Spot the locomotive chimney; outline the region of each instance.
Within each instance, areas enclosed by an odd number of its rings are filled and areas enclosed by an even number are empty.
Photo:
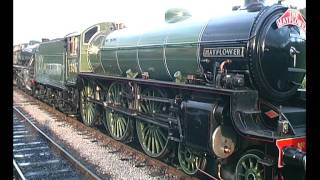
[[[50,40],[47,38],[42,38],[42,42],[46,42]]]
[[[253,4],[260,3],[264,4],[265,2],[265,0],[245,0],[244,6],[247,7],[249,5],[255,3]]]
[[[245,0],[244,6],[245,8],[246,9],[251,12],[254,11],[258,11],[264,6],[265,2],[265,0]]]

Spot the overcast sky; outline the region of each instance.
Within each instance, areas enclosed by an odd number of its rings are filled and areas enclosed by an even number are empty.
[[[14,0],[14,35],[13,39],[14,44],[29,42],[29,40],[36,40],[41,41],[41,38],[47,38],[52,39],[62,37],[69,33],[77,31],[78,32],[96,23],[108,21],[119,21],[125,23],[127,27],[137,27],[144,28],[144,26],[150,26],[164,21],[164,14],[167,9],[172,8],[184,8],[190,10],[194,16],[205,17],[219,15],[231,11],[232,6],[243,4],[244,0],[157,0]],[[305,0],[286,0],[286,3],[295,5],[299,8],[305,7]],[[267,4],[277,2],[277,0],[266,0]]]

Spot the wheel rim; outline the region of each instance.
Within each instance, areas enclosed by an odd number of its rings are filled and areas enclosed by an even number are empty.
[[[236,180],[262,180],[264,176],[263,177],[264,170],[263,166],[257,162],[262,159],[258,156],[254,154],[247,154],[242,157],[239,160],[236,167]]]
[[[132,127],[130,118],[122,114],[116,112],[106,111],[106,115],[105,120],[107,125],[107,129],[112,137],[117,140],[122,141],[126,140],[129,137]],[[110,87],[108,91],[108,95],[107,97],[108,103],[112,103],[114,107],[115,106],[120,106],[128,107],[128,100],[122,97],[121,93],[122,93],[124,89],[122,85],[118,83],[113,83]]]
[[[80,104],[81,114],[82,119],[84,123],[88,126],[92,126],[94,123],[96,114],[95,105],[93,102],[88,101],[88,98],[94,98],[94,95],[93,90],[91,87],[87,86],[85,86],[81,92]]]
[[[190,175],[193,175],[197,173],[198,171],[198,169],[202,169],[201,167],[201,163],[205,163],[206,162],[204,158],[194,153],[191,149],[186,147],[180,143],[178,149],[178,157],[180,165],[184,172]]]
[[[168,132],[166,129],[154,124],[140,121],[136,121],[136,128],[139,141],[142,147],[146,154],[152,157],[156,157],[159,158],[164,156],[168,151]],[[160,113],[164,111],[165,109],[165,104],[163,103],[151,101],[147,100],[140,103],[140,109],[142,112],[154,115],[156,113]],[[160,91],[152,90],[146,90],[146,91],[141,94],[143,94],[148,96],[159,97],[164,96]]]
[[[143,149],[149,156],[154,157],[158,157],[162,156],[165,152],[167,148],[168,140],[168,133],[164,129],[150,123],[140,122],[142,121],[137,121],[136,124],[137,132],[139,140],[140,143]]]

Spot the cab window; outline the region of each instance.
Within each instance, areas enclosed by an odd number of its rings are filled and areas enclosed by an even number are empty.
[[[68,40],[68,52],[69,56],[77,56],[79,49],[78,51],[79,47],[79,42],[78,37],[69,37]]]
[[[84,36],[84,43],[88,43],[91,37],[98,31],[98,27],[96,26],[86,32]]]

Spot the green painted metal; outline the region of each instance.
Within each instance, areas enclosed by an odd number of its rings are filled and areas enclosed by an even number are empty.
[[[171,77],[168,74],[166,66],[164,64],[164,54],[163,43],[165,42],[166,38],[168,35],[168,31],[165,30],[168,28],[161,27],[160,28],[150,31],[144,32],[140,39],[139,44],[139,46],[143,46],[144,47],[138,49],[139,59],[139,63],[141,67],[141,71],[146,72],[144,71],[148,72],[151,78],[167,79]]]
[[[36,60],[35,69],[35,73],[36,81],[43,84],[49,84],[57,87],[64,88],[66,84],[72,84],[76,83],[76,79],[79,72],[93,72],[103,74],[104,72],[103,66],[101,62],[101,57],[100,50],[101,44],[104,40],[105,36],[111,32],[115,30],[110,27],[114,27],[114,23],[110,22],[102,22],[104,23],[99,23],[92,26],[83,31],[80,34],[70,35],[64,38],[53,40],[46,42],[41,43],[38,50],[35,55]],[[76,49],[77,53],[71,55],[68,49],[69,44],[64,41],[71,37],[79,39],[77,41],[79,49]],[[88,42],[84,44],[85,33],[92,29],[92,28],[97,27],[97,32],[93,34]],[[89,56],[90,60],[87,60]]]
[[[35,67],[35,78],[37,82],[44,84],[49,84],[55,86],[62,87],[64,86],[65,76],[65,71],[64,50],[64,43],[63,39],[57,39],[59,40],[48,41],[50,42],[41,43],[38,50],[35,55],[36,60]]]
[[[78,50],[75,51],[78,51],[74,54],[70,54],[70,52],[66,51],[66,56],[65,54],[66,60],[66,83],[71,84],[75,84],[76,82],[77,76],[79,72],[78,68],[79,64],[79,58],[80,56]],[[80,35],[76,35],[71,38],[77,39],[75,40],[78,42],[74,42],[72,43],[77,43],[79,48]]]
[[[124,141],[128,136],[129,131],[130,133],[129,124],[130,119],[121,114],[108,111],[110,112],[106,112],[106,118],[108,130],[111,136],[115,139],[119,141]]]
[[[206,160],[202,157],[198,155],[191,149],[180,143],[178,149],[178,158],[180,165],[184,172],[190,175],[192,175],[196,174],[201,167],[201,163],[206,162]]]
[[[121,141],[125,141],[130,135],[130,133],[133,127],[132,128],[132,123],[129,117],[117,112],[112,112],[108,110],[106,110],[105,117],[107,128],[111,136],[115,139]],[[125,85],[117,82],[114,82],[110,87],[108,91],[107,99],[108,103],[110,103],[114,106],[119,106],[123,107],[128,108],[129,104],[128,105],[128,100],[122,96],[122,93],[125,92],[124,86]]]
[[[136,123],[136,127],[138,138],[143,150],[144,150],[146,154],[152,157],[156,157],[159,158],[165,156],[168,151],[168,145],[169,141],[168,136],[168,130],[157,125],[150,123],[139,121],[137,119]],[[143,113],[151,114],[160,113],[163,111],[164,103],[157,102],[148,100],[147,100],[142,103],[140,103],[140,108]],[[161,95],[160,91],[152,89],[147,89],[142,92],[143,95],[153,97],[163,97],[163,95]]]
[[[168,141],[168,131],[165,129],[153,124],[139,121],[136,121],[136,126],[138,138],[141,145],[146,154],[147,154],[152,157],[160,157],[164,155],[166,153],[168,146],[167,147]]]
[[[103,32],[99,32],[101,33],[97,34],[91,42],[88,49],[88,56],[92,69],[92,71],[99,74],[103,74],[104,72],[104,70],[101,63],[101,55],[100,48],[101,44],[105,37],[105,35]]]
[[[262,180],[264,177],[263,172],[264,174],[264,167],[257,161],[261,160],[261,158],[255,154],[253,154],[249,153],[241,157],[238,162],[236,168],[236,180],[252,180],[250,179],[258,180]]]
[[[170,33],[167,40],[166,56],[168,69],[172,76],[176,71],[181,71],[182,76],[185,76],[189,74],[194,74],[194,72],[200,73],[200,70],[198,66],[198,46],[201,30],[205,27],[206,23],[199,21],[191,21],[187,20],[182,22],[178,29]]]
[[[66,81],[68,83],[73,83],[73,85],[76,81],[78,73],[78,67],[77,69],[78,65],[79,59],[78,57],[73,57],[71,58],[67,58],[67,62],[66,60],[67,65],[67,69],[66,72],[67,70]]]
[[[115,29],[113,29],[114,23],[110,22],[104,22],[102,23],[98,23],[88,28],[83,31],[82,32],[80,36],[81,37],[80,44],[80,54],[81,52],[80,59],[80,66],[79,68],[80,72],[92,72],[101,73],[103,72],[102,67],[102,65],[100,59],[100,51],[99,53],[101,39],[98,38],[98,35],[102,35],[103,33],[108,34]],[[97,32],[90,38],[89,42],[85,43],[85,34],[89,31],[97,26]],[[92,49],[97,49],[97,53],[93,53],[91,54],[92,56],[90,57],[89,50]],[[94,55],[98,55],[95,59]],[[90,61],[88,58],[91,58]]]
[[[96,115],[96,104],[95,104],[92,102],[88,101],[88,98],[94,98],[94,92],[91,86],[89,85],[85,86],[84,87],[80,93],[80,111],[82,119],[83,122],[88,126],[93,126],[95,121]]]
[[[111,75],[123,75],[129,68],[134,72],[144,73],[145,71],[149,73],[150,78],[162,80],[172,80],[175,72],[180,71],[183,76],[190,74],[200,73],[198,53],[198,46],[200,35],[208,20],[201,21],[190,18],[184,21],[176,23],[166,23],[152,29],[143,31],[135,29],[125,29],[113,32],[108,35],[101,50],[101,60],[106,74]]]

